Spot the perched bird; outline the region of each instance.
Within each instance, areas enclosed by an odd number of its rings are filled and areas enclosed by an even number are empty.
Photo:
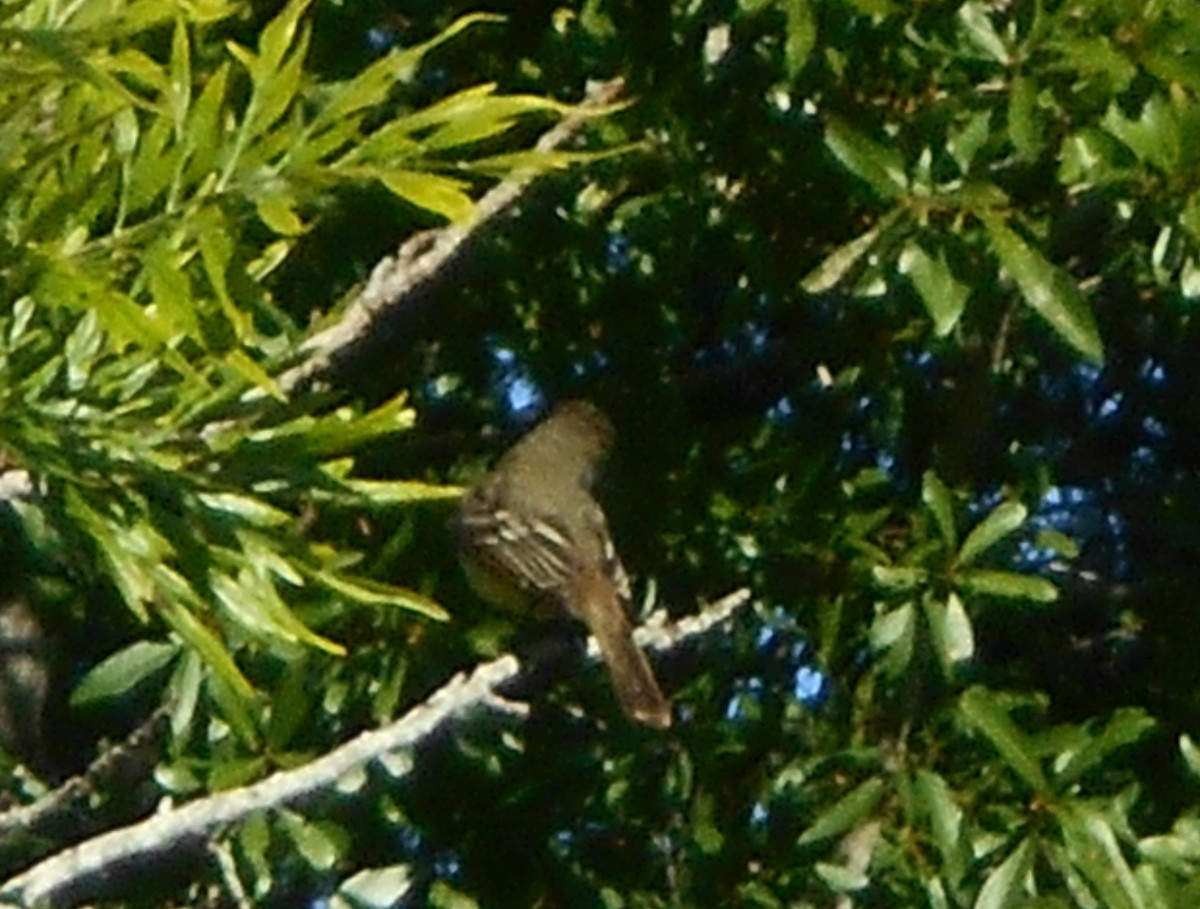
[[[614,440],[613,426],[600,410],[585,400],[565,403],[521,439],[465,494],[454,522],[461,560],[474,589],[486,600],[511,609],[532,608],[582,621],[596,638],[623,711],[634,720],[661,729],[670,726],[671,712],[644,654],[634,642],[627,610],[630,598],[629,582],[611,539],[603,511],[592,494],[593,484]]]

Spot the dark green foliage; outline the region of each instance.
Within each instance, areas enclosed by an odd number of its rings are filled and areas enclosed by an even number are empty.
[[[96,639],[74,636],[77,716],[106,705],[123,731],[153,697],[173,705],[155,779],[174,796],[193,798],[300,763],[401,712],[454,673],[529,633],[482,611],[456,573],[438,483],[470,479],[532,415],[510,405],[588,396],[612,415],[620,441],[601,495],[640,596],[679,616],[739,585],[754,590],[754,613],[666,658],[661,674],[680,711],[668,737],[624,724],[598,671],[541,687],[525,721],[478,711],[407,756],[413,773],[394,779],[378,766],[328,800],[249,820],[221,838],[241,882],[260,905],[295,905],[336,890],[338,905],[667,907],[852,905],[890,907],[1193,906],[1200,863],[1196,670],[1200,420],[1194,311],[1200,291],[1200,10],[1193,3],[810,0],[674,3],[591,0],[582,4],[498,3],[505,23],[456,19],[477,10],[443,4],[291,6],[238,20],[141,6],[145,20],[104,20],[103,33],[71,33],[33,2],[14,6],[3,113],[3,437],[7,460],[44,481],[47,494],[22,508],[33,592],[59,628],[104,625]],[[583,147],[624,151],[544,179],[337,374],[334,393],[275,403],[271,383],[322,315],[416,228],[465,214],[499,153],[521,149],[585,80],[624,76],[633,103],[592,123]],[[416,47],[407,66],[381,63],[369,41]],[[228,869],[180,889],[180,901],[228,887]],[[461,93],[491,80],[514,95]]]

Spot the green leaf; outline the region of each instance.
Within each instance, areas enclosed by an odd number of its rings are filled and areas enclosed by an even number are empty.
[[[64,346],[64,357],[67,367],[67,387],[73,391],[78,391],[85,386],[104,347],[105,334],[101,328],[99,319],[94,310],[89,310],[78,321],[68,337]]]
[[[916,242],[909,242],[901,253],[897,262],[899,272],[909,277],[921,298],[929,315],[934,322],[935,334],[939,337],[946,337],[958,324],[970,294],[970,288],[956,279],[945,258],[944,252],[939,250],[936,258],[931,256]]]
[[[406,48],[394,50],[362,71],[349,81],[333,88],[328,95],[328,103],[315,122],[318,129],[342,120],[359,111],[386,101],[398,82],[408,81],[425,55],[440,45],[449,41],[465,30],[477,24],[505,22],[505,16],[486,13],[473,13],[458,18],[440,33],[428,41]]]
[[[282,118],[298,95],[305,74],[304,67],[310,33],[305,28],[295,49],[278,71],[273,71],[256,82],[254,93],[247,110],[242,141],[263,135]]]
[[[859,785],[834,805],[819,815],[815,821],[801,834],[797,841],[798,845],[806,845],[835,837],[852,829],[873,812],[880,802],[886,790],[886,786],[883,780],[877,777],[873,777]]]
[[[817,39],[817,22],[811,4],[811,0],[784,0],[783,7],[786,18],[785,64],[788,78],[797,79],[808,60]]]
[[[880,667],[882,671],[891,676],[898,675],[908,668],[911,661],[915,636],[915,611],[912,603],[907,603],[899,608],[878,616],[872,623],[869,635],[872,648],[884,654]]]
[[[315,418],[307,415],[254,433],[244,444],[259,457],[268,457],[278,448],[279,457],[292,456],[298,451],[312,458],[328,459],[355,452],[361,446],[393,434],[411,429],[415,422],[415,412],[407,403],[407,396],[402,393],[368,413],[361,414],[348,407]]]
[[[972,658],[975,652],[975,646],[972,624],[958,596],[951,591],[944,604],[928,598],[923,604],[926,619],[929,624],[935,649],[944,671],[948,676],[955,666]]]
[[[1038,548],[1051,550],[1063,559],[1073,559],[1078,557],[1080,551],[1077,543],[1065,534],[1052,528],[1041,528],[1035,536],[1035,544]]]
[[[234,828],[239,856],[246,862],[258,887],[269,888],[272,884],[273,879],[271,850],[272,840],[271,832],[272,826],[267,812],[254,812],[249,814],[246,820]]]
[[[328,871],[334,866],[341,856],[345,846],[344,836],[336,835],[336,829],[332,824],[312,822],[291,810],[283,809],[279,811],[279,820],[288,837],[295,845],[299,854],[316,871]]]
[[[258,44],[258,68],[255,74],[257,82],[278,70],[285,54],[293,45],[300,20],[310,4],[312,0],[290,0],[286,7],[262,29]]]
[[[1097,128],[1088,127],[1064,138],[1059,151],[1059,164],[1058,179],[1065,187],[1080,184],[1104,184],[1128,179],[1128,171],[1116,163],[1125,154],[1119,143],[1108,134]]]
[[[332,909],[393,909],[402,902],[414,884],[414,876],[411,866],[406,864],[398,864],[386,867],[363,869],[341,883],[331,901]]]
[[[476,900],[461,892],[442,880],[434,881],[429,893],[429,904],[432,909],[479,909],[479,905]]]
[[[221,118],[226,98],[226,89],[229,72],[229,63],[224,63],[207,80],[197,101],[192,105],[185,133],[184,143],[188,153],[187,178],[191,181],[199,181],[201,177],[216,170],[218,150],[222,147],[224,125]]]
[[[933,470],[923,473],[922,484],[922,500],[933,516],[943,539],[951,550],[957,547],[957,535],[952,498],[950,492]]]
[[[1056,778],[1060,787],[1073,784],[1091,770],[1101,764],[1115,751],[1141,740],[1156,727],[1155,721],[1143,710],[1135,708],[1124,708],[1116,711],[1099,735],[1088,734],[1083,746],[1060,756],[1056,762]]]
[[[465,491],[464,487],[434,484],[415,481],[384,481],[349,479],[343,482],[347,488],[369,500],[372,505],[387,505],[406,504],[422,501],[437,501],[460,498]]]
[[[328,571],[314,571],[313,576],[326,587],[354,601],[367,605],[399,606],[437,620],[446,620],[450,616],[436,601],[412,590],[378,581],[359,577],[353,577]]]
[[[969,565],[981,554],[1015,531],[1026,521],[1028,511],[1020,502],[1004,502],[998,506],[981,522],[971,530],[958,554],[958,562],[962,565]]]
[[[151,566],[173,554],[170,544],[147,525],[141,524],[131,528],[118,528],[92,506],[76,488],[68,485],[64,494],[66,513],[97,546],[107,562],[111,579],[116,586],[127,606],[144,622],[149,618],[144,606],[154,600],[157,587]]]
[[[186,256],[172,250],[166,242],[158,242],[150,246],[142,256],[144,272],[155,307],[185,336],[198,340],[201,336],[200,321],[195,302],[195,295],[185,267]]]
[[[978,0],[969,0],[958,9],[959,22],[965,34],[972,44],[986,57],[1006,66],[1011,62],[1010,53],[997,33],[989,15],[990,6]]]
[[[873,580],[882,588],[892,591],[906,591],[914,589],[924,583],[927,578],[927,572],[921,568],[906,566],[898,566],[876,565],[871,567]]]
[[[1154,166],[1165,173],[1172,174],[1178,166],[1183,142],[1178,118],[1172,104],[1159,93],[1147,100],[1138,119],[1134,120],[1125,117],[1115,101],[1111,102],[1102,122],[1105,129],[1131,149],[1138,158]]]
[[[1054,330],[1060,337],[1081,355],[1094,363],[1102,364],[1104,356],[1103,345],[1091,311],[1071,276],[1051,264],[993,214],[981,215],[991,241],[993,249],[1004,268],[1012,276],[1026,301]]]
[[[378,178],[391,192],[417,206],[445,217],[452,223],[464,223],[474,214],[474,202],[464,189],[466,185],[463,181],[431,174],[407,170],[389,170],[378,173]]]
[[[1029,600],[1040,603],[1054,603],[1058,597],[1058,591],[1054,584],[1043,578],[1010,572],[973,569],[966,569],[955,572],[955,583],[959,588],[980,595],[1001,597],[1010,599]]]
[[[163,596],[156,605],[163,618],[182,639],[196,650],[206,663],[224,682],[234,694],[245,700],[252,698],[254,693],[253,687],[241,672],[219,639],[188,609],[169,596]],[[159,576],[163,576],[167,569],[160,565]],[[181,578],[176,586],[183,582]]]
[[[838,248],[828,256],[802,280],[801,285],[804,290],[810,293],[823,293],[837,286],[843,279],[874,248],[883,226],[877,226]]]
[[[172,735],[178,740],[184,740],[196,716],[196,710],[199,703],[204,677],[204,665],[196,651],[184,650],[169,685],[170,721]]]
[[[1052,790],[1026,737],[1011,720],[1000,697],[987,689],[976,686],[966,691],[959,699],[959,709],[963,717],[989,740],[1007,764],[1032,790],[1046,798],[1051,798]]]
[[[594,162],[642,150],[642,145],[628,144],[594,151],[543,151],[536,148],[479,157],[461,163],[461,167],[470,172],[502,178],[515,171],[521,170],[534,174],[557,170],[564,170],[577,164]]]
[[[1042,152],[1044,143],[1036,105],[1037,88],[1032,78],[1019,76],[1014,79],[1010,91],[1008,114],[1008,130],[1009,138],[1016,150],[1018,159],[1026,162],[1036,160]]]
[[[464,89],[414,113],[408,115],[398,122],[410,133],[417,133],[430,128],[463,120],[470,121],[478,118],[506,120],[534,113],[554,113],[561,116],[572,112],[572,107],[542,96],[526,94],[497,95],[495,83],[485,83]],[[590,116],[600,116],[603,110],[589,111]]]
[[[710,856],[718,855],[723,847],[725,839],[714,818],[715,810],[713,797],[706,793],[700,793],[694,798],[690,821],[691,837],[697,848],[702,854]]]
[[[964,175],[970,172],[977,153],[982,149],[989,139],[991,123],[991,110],[973,112],[961,129],[950,131],[947,139],[946,148]]]
[[[290,523],[294,518],[288,513],[252,496],[235,493],[200,493],[197,497],[200,502],[209,509],[238,517],[253,525],[261,527],[277,527]]]
[[[280,642],[313,646],[337,656],[344,656],[346,652],[344,647],[315,633],[302,623],[286,605],[275,588],[269,572],[242,567],[236,578],[214,570],[209,573],[209,584],[217,600],[250,632]]]
[[[947,866],[956,866],[961,871],[970,855],[969,845],[963,835],[963,825],[964,813],[955,801],[954,794],[943,777],[929,770],[917,770],[916,791],[929,815],[933,840]]]
[[[71,707],[82,707],[101,701],[121,698],[149,678],[160,671],[179,655],[180,649],[176,644],[146,641],[138,641],[108,657],[88,672],[72,692],[70,700]]]
[[[831,118],[825,134],[825,140],[828,147],[847,169],[865,181],[885,198],[898,198],[907,192],[908,184],[903,157],[897,148],[882,145],[868,138],[841,119]]]
[[[61,67],[65,74],[94,86],[102,96],[108,95],[112,101],[130,105],[153,112],[153,106],[143,98],[127,89],[118,79],[83,56],[56,31],[40,29],[10,29],[9,41],[19,40],[31,49]]]
[[[170,62],[169,85],[166,95],[166,104],[171,116],[177,136],[184,135],[191,101],[192,78],[189,41],[186,27],[183,17],[176,18],[172,39],[172,49]]]
[[[1053,42],[1053,46],[1063,57],[1071,69],[1078,70],[1090,77],[1098,77],[1106,83],[1103,87],[1106,92],[1114,96],[1124,93],[1138,74],[1140,68],[1125,52],[1130,47],[1109,35],[1090,35],[1070,32]]]
[[[814,872],[821,881],[832,891],[836,893],[850,893],[868,888],[872,879],[862,871],[842,865],[825,862],[817,862],[814,867]]]
[[[1179,748],[1188,770],[1195,779],[1200,780],[1200,749],[1188,734],[1184,733],[1179,736]]]
[[[1135,877],[1127,862],[1110,823],[1100,812],[1077,802],[1058,813],[1067,853],[1072,865],[1088,880],[1105,909],[1143,909],[1148,905]]]
[[[304,224],[295,211],[296,199],[288,192],[275,192],[261,195],[255,199],[256,211],[260,220],[269,228],[278,234],[285,236],[295,236],[304,232]]]
[[[1029,840],[1022,840],[997,868],[989,874],[972,909],[1013,909],[1022,904],[1018,899],[1021,893],[1022,884],[1029,872],[1031,865],[1031,844]]]

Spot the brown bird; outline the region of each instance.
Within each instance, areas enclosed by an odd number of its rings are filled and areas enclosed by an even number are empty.
[[[670,726],[670,703],[663,697],[646,657],[634,642],[627,609],[630,598],[628,579],[611,539],[603,511],[591,491],[615,437],[611,423],[597,407],[583,400],[565,403],[520,440],[464,495],[455,524],[461,559],[473,587],[486,600],[505,607],[519,609],[537,608],[581,620],[596,638],[624,713],[637,721],[660,729]]]

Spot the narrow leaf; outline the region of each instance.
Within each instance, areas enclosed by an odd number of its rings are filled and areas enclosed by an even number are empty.
[[[352,600],[369,605],[388,605],[397,606],[419,613],[436,620],[446,620],[450,616],[436,601],[413,590],[365,578],[349,576],[328,571],[317,571],[312,574],[320,583]]]
[[[958,562],[962,565],[969,565],[981,554],[989,549],[1021,526],[1027,518],[1027,509],[1019,502],[1004,502],[991,511],[984,520],[971,530],[958,554]]]
[[[878,143],[856,130],[840,119],[832,119],[826,130],[825,140],[828,147],[847,169],[865,181],[874,189],[886,198],[895,198],[905,193],[908,187],[903,158],[898,150]]]
[[[1055,602],[1058,597],[1058,591],[1054,584],[1043,578],[1003,571],[968,569],[955,572],[955,582],[959,588],[976,594],[1045,603]]]
[[[1046,797],[1051,795],[1050,786],[1025,736],[1011,720],[1000,699],[992,691],[976,686],[967,691],[959,698],[959,709],[966,720],[989,740],[1010,768],[1034,791]]]
[[[1154,720],[1143,710],[1135,708],[1124,708],[1117,711],[1098,735],[1092,734],[1088,736],[1084,745],[1058,762],[1062,765],[1057,774],[1057,780],[1060,785],[1069,785],[1074,783],[1094,768],[1102,764],[1113,752],[1143,739],[1155,726]]]
[[[788,76],[793,79],[797,78],[803,69],[817,40],[817,21],[812,8],[811,0],[786,0],[784,7],[786,19],[785,64]]]
[[[944,672],[949,675],[957,664],[968,660],[974,655],[975,647],[972,625],[959,597],[951,592],[944,604],[928,598],[924,603],[924,610],[931,632],[935,649]]]
[[[188,609],[178,605],[172,597],[165,596],[156,604],[165,621],[190,645],[196,650],[208,665],[241,699],[249,700],[255,692],[249,682],[237,667],[232,658],[219,639]]]
[[[879,803],[886,789],[884,781],[876,776],[861,784],[820,815],[809,828],[802,833],[797,841],[800,846],[835,837],[853,828],[873,811]]]
[[[953,511],[953,502],[949,491],[936,474],[931,470],[924,473],[922,480],[922,500],[933,516],[941,534],[948,547],[954,550],[957,546],[957,535]]]
[[[926,310],[934,324],[935,334],[939,337],[944,337],[954,330],[960,320],[970,293],[969,286],[957,280],[945,259],[944,253],[939,250],[936,257],[931,256],[918,244],[912,241],[901,253],[897,262],[899,271],[909,277],[921,298]]]
[[[1029,840],[1023,840],[995,870],[989,874],[972,909],[1005,909],[1016,906],[1021,883],[1028,873],[1031,861],[1031,846]]]
[[[432,174],[406,170],[391,170],[380,173],[379,179],[390,191],[419,207],[443,216],[453,223],[462,223],[468,220],[474,212],[474,202],[464,190],[465,184],[461,181]]]
[[[88,672],[72,692],[70,702],[72,707],[86,706],[96,702],[120,698],[166,666],[179,654],[180,650],[176,644],[162,642],[138,641],[108,657]]]
[[[1104,348],[1092,312],[1071,276],[1048,261],[994,215],[984,215],[983,220],[996,255],[1007,272],[1012,276],[1025,300],[1051,327],[1063,340],[1085,358],[1097,364],[1104,362]]]

